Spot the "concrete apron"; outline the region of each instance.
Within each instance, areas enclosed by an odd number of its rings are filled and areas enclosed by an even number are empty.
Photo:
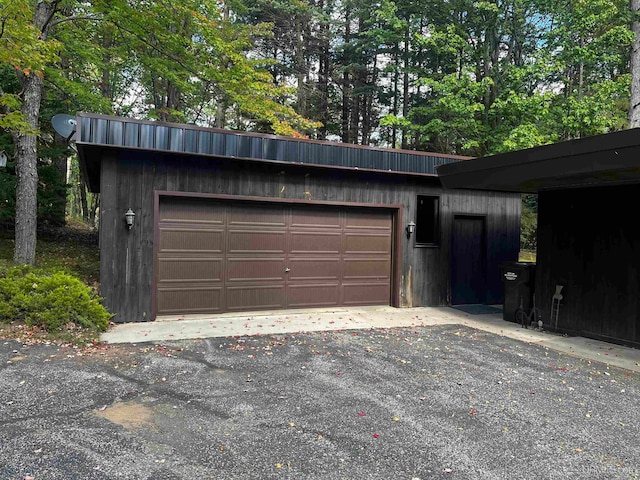
[[[204,338],[286,334],[327,331],[396,328],[403,327],[418,327],[438,325],[461,325],[549,348],[560,352],[630,370],[640,372],[640,350],[581,337],[566,337],[548,332],[525,329],[517,324],[503,320],[501,313],[472,315],[449,307],[430,307],[398,308],[384,307],[364,307],[252,312],[212,315],[193,315],[181,317],[162,317],[153,322],[119,324],[111,327],[109,331],[101,335],[101,340],[110,344],[156,342]]]

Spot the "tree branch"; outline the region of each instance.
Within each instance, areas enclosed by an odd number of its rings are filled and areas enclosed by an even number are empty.
[[[79,20],[100,21],[105,20],[101,17],[87,16],[69,16],[71,17],[66,17],[58,19],[55,20],[50,23],[49,27],[50,29],[59,24],[65,22]]]
[[[40,29],[44,37],[46,38],[48,30],[50,27],[50,23],[58,10],[58,8],[59,0],[55,0],[57,1],[52,2],[53,6],[50,14]]]

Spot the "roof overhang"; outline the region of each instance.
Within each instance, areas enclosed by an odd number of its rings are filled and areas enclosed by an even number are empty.
[[[626,130],[553,144],[461,162],[438,166],[437,171],[444,188],[454,188],[529,193],[535,193],[548,189],[560,189],[633,183],[640,183],[640,128]]]
[[[147,158],[155,161],[159,158],[172,158],[179,162],[183,159],[192,159],[197,158],[217,162],[221,164],[226,162],[256,164],[276,166],[281,169],[300,170],[323,172],[340,172],[344,174],[351,174],[363,177],[369,176],[400,177],[412,178],[427,182],[434,182],[440,184],[438,175],[432,174],[353,167],[331,166],[311,163],[293,162],[229,156],[156,150],[107,145],[98,145],[81,142],[76,142],[81,171],[88,190],[93,193],[100,193],[101,164],[104,158],[110,157],[115,158],[125,152],[140,158]]]
[[[202,127],[198,126],[109,116],[82,112],[77,112],[75,141],[79,156],[81,169],[91,192],[99,192],[102,159],[110,156],[114,158],[133,152],[148,159],[163,158],[177,160],[199,157],[202,161],[219,162],[257,162],[267,165],[280,165],[285,168],[330,169],[335,171],[372,172],[378,175],[398,175],[437,179],[435,167],[440,164],[468,160],[468,157],[426,152],[390,149],[315,140]]]

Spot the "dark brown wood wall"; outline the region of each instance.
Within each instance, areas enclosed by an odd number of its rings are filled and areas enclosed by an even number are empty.
[[[487,262],[486,303],[501,303],[503,289],[498,268],[499,262],[517,259],[519,247],[520,195],[469,191],[444,191],[436,177],[417,177],[342,170],[328,170],[296,165],[278,165],[220,159],[175,156],[113,150],[102,160],[101,177],[101,293],[108,308],[117,314],[113,321],[146,321],[151,313],[154,220],[153,215],[154,191],[176,191],[303,200],[403,205],[402,217],[401,306],[440,306],[450,304],[450,258],[453,215],[462,213],[486,215],[486,254]],[[440,247],[414,247],[414,237],[408,240],[403,227],[411,220],[415,221],[416,197],[420,195],[440,195],[441,211]],[[135,226],[130,231],[125,228],[124,214],[129,207],[136,211]]]
[[[536,271],[536,301],[540,307],[545,323],[550,321],[552,296],[556,285],[563,285],[563,297],[558,320],[558,328],[566,332],[636,346],[640,345],[640,284],[638,278],[640,263],[640,238],[629,204],[640,195],[640,186],[630,185],[601,188],[587,188],[542,192],[539,196],[538,235],[538,247]]]

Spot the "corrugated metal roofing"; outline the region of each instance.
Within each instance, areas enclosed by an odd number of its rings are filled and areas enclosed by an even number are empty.
[[[436,175],[436,166],[468,159],[465,157],[403,150],[383,149],[338,143],[207,128],[190,125],[173,124],[99,115],[88,113],[77,113],[76,143],[83,144],[119,147],[201,155],[310,164],[329,166]]]

